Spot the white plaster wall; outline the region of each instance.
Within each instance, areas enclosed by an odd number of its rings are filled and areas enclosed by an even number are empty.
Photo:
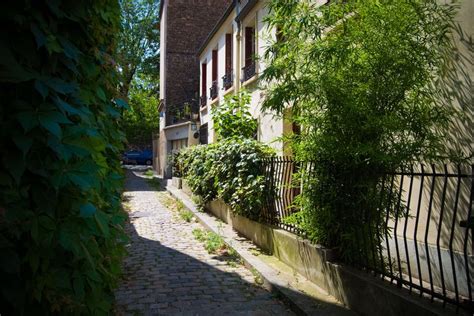
[[[160,79],[161,77],[160,84],[160,99],[163,100],[166,98],[166,54],[167,44],[166,46],[167,40],[167,9],[168,3],[166,0],[162,0],[164,2],[162,14],[160,24]],[[165,114],[162,115],[164,116],[160,116],[160,132],[165,126]]]
[[[215,141],[215,134],[211,112],[213,108],[223,103],[225,94],[236,93],[242,88],[247,89],[251,95],[250,111],[259,124],[258,136],[258,140],[268,144],[276,150],[278,154],[283,154],[283,142],[279,139],[283,134],[283,122],[282,118],[269,114],[262,113],[261,106],[264,96],[263,91],[260,89],[256,80],[251,83],[241,83],[239,80],[242,66],[244,63],[244,27],[250,24],[255,24],[256,34],[256,49],[257,57],[263,56],[271,40],[275,35],[275,31],[268,28],[264,21],[264,17],[268,14],[268,10],[263,2],[257,4],[242,22],[241,27],[241,39],[237,37],[238,32],[237,25],[234,21],[235,13],[230,15],[229,17],[214,36],[200,56],[201,63],[207,63],[207,80],[206,84],[207,104],[207,108],[201,111],[201,124],[208,123],[208,142],[211,143]],[[222,78],[225,74],[225,34],[231,32],[232,29],[233,35],[233,61],[234,83],[233,89],[226,91],[222,90]],[[214,101],[209,99],[210,94],[209,89],[212,83],[212,50],[218,48],[218,83],[219,89],[218,96],[218,100]],[[265,66],[259,57],[257,60],[257,75],[263,71]]]
[[[243,83],[243,88],[247,89],[251,94],[251,99],[250,110],[252,114],[258,121],[259,125],[258,136],[258,140],[267,144],[276,150],[279,155],[283,155],[283,141],[280,139],[283,135],[283,119],[272,113],[264,113],[261,108],[262,103],[264,99],[264,92],[260,87],[260,83],[254,82],[249,84]],[[255,21],[256,35],[257,69],[257,74],[261,74],[265,68],[265,64],[262,57],[273,39],[275,35],[275,30],[268,27],[264,21],[265,16],[268,14],[268,8],[260,2],[248,15],[243,22],[243,26],[249,25]],[[244,54],[243,39],[242,38],[240,55],[243,64]]]

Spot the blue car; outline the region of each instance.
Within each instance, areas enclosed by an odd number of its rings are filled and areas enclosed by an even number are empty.
[[[152,157],[153,155],[151,150],[131,150],[124,153],[122,158],[122,162],[125,164],[129,164],[148,165],[152,165]]]

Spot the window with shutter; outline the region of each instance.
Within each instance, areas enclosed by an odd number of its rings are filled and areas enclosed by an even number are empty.
[[[207,78],[207,65],[206,63],[202,63],[201,68],[201,97],[200,101],[202,107],[203,106],[206,104],[207,96],[206,98]]]
[[[232,34],[226,34],[225,52],[226,54],[226,65],[225,72],[226,74],[230,74],[232,71]]]
[[[255,51],[255,32],[253,27],[246,27],[245,30],[245,66],[250,66],[248,65],[252,64]]]
[[[245,59],[244,63],[244,67],[242,69],[242,79],[244,82],[248,80],[253,77],[256,73],[256,65],[254,60],[255,54],[256,49],[255,48],[256,43],[255,42],[255,31],[254,27],[245,27],[245,37],[244,41],[245,51],[244,59]]]
[[[213,49],[212,54],[212,82],[210,90],[210,95],[211,99],[213,99],[217,98],[218,94],[218,82],[217,84],[218,76],[218,51]]]
[[[217,80],[218,72],[218,52],[217,50],[213,50],[212,53],[212,81],[215,82],[213,81]]]

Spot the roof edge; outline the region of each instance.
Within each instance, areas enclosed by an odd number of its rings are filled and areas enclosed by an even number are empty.
[[[255,6],[258,2],[260,0],[249,0],[249,1],[242,9],[238,15],[235,19],[236,22],[239,23],[245,18],[248,14]]]

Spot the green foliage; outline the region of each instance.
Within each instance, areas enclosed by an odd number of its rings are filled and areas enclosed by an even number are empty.
[[[251,139],[238,140],[231,138],[218,143],[202,146],[195,146],[184,149],[180,154],[179,158],[181,169],[187,182],[193,193],[201,197],[205,203],[219,197],[229,205],[234,212],[254,219],[258,219],[261,209],[269,191],[268,185],[265,181],[262,168],[262,161],[272,156],[273,152],[268,146]]]
[[[128,101],[130,109],[123,112],[123,129],[127,138],[127,142],[130,147],[136,147],[145,148],[150,146],[152,142],[152,134],[159,131],[159,114],[157,109],[159,103],[157,95],[153,90],[148,89],[146,85],[140,84],[133,82],[128,94]],[[143,79],[142,82],[143,83],[149,79]]]
[[[189,223],[190,222],[193,220],[194,216],[194,215],[191,211],[183,209],[182,208],[179,212],[179,216],[185,221]]]
[[[0,5],[2,32],[0,39],[0,90],[2,106],[0,108],[0,315],[83,314],[109,314],[112,302],[112,290],[119,276],[125,236],[122,227],[126,215],[121,211],[120,200],[123,178],[119,162],[119,157],[124,137],[118,127],[121,108],[127,105],[121,100],[114,101],[117,84],[113,55],[116,35],[119,30],[120,11],[117,1],[21,1],[5,2]]]
[[[227,246],[221,236],[213,232],[201,230],[202,229],[194,229],[193,232],[192,232],[196,239],[204,244],[205,249],[211,254],[215,254],[227,248]]]
[[[254,119],[249,111],[250,95],[245,90],[241,90],[238,94],[226,96],[223,104],[212,108],[211,111],[213,117],[214,129],[219,139],[236,138],[253,138],[257,130],[257,121]]]
[[[292,120],[303,127],[301,135],[294,137],[294,152],[298,159],[315,161],[315,178],[307,181],[299,200],[302,211],[293,217],[312,239],[327,246],[339,248],[346,260],[353,260],[360,250],[355,240],[362,227],[374,232],[379,221],[374,187],[381,189],[380,174],[415,160],[429,159],[443,152],[443,137],[449,118],[444,96],[439,93],[436,81],[448,74],[448,52],[452,49],[449,35],[453,24],[455,6],[438,4],[436,0],[391,1],[371,0],[347,1],[332,1],[329,5],[319,6],[313,1],[286,1],[270,0],[269,5],[270,13],[268,21],[270,25],[279,28],[282,40],[275,42],[265,54],[269,64],[262,77],[270,85],[264,107],[282,113],[287,105],[291,104]],[[393,202],[389,198],[382,200],[382,207],[393,211]],[[380,236],[372,236],[377,241]]]
[[[154,174],[153,170],[149,170],[151,169],[147,170],[144,172],[145,177],[146,176],[149,177],[153,177],[154,175]]]
[[[133,83],[139,83],[145,76],[149,84],[146,90],[151,92],[157,94],[159,78],[159,31],[158,27],[159,23],[159,0],[119,0],[121,11],[121,30],[119,34],[117,49],[117,57],[116,61],[119,67],[121,85],[120,89],[122,97],[126,99],[129,95],[129,89]]]

